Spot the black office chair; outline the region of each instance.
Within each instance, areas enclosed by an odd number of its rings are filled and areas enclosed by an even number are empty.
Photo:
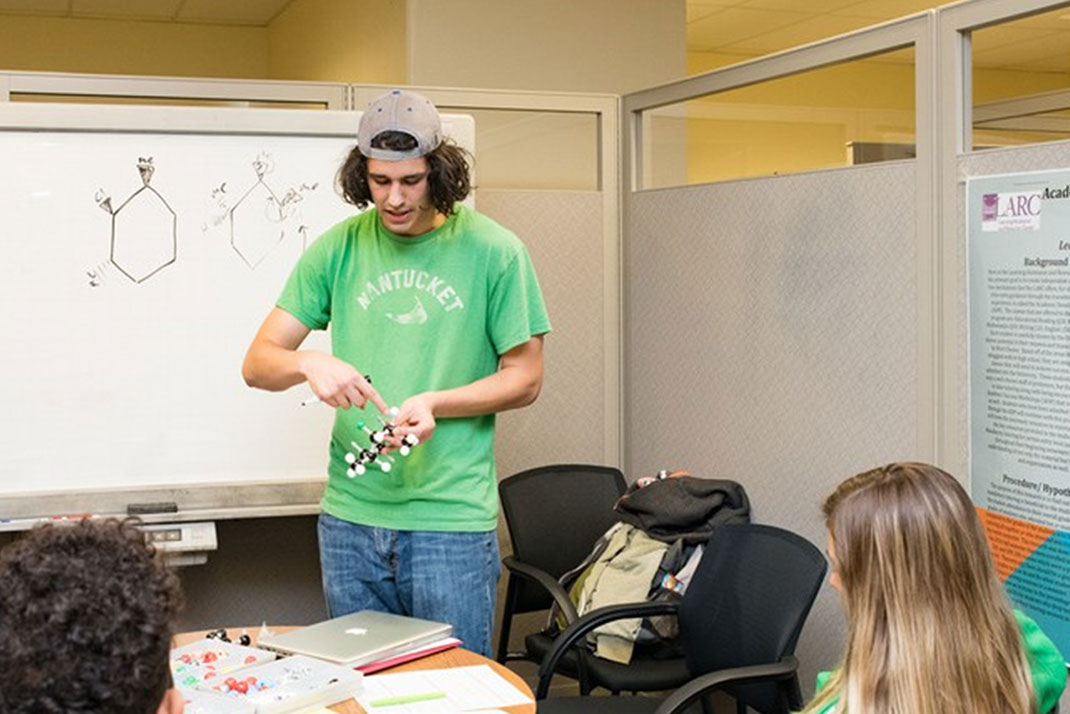
[[[541,631],[526,636],[524,652],[507,652],[512,618],[518,614],[546,610],[555,602],[570,623],[578,618],[577,613],[566,592],[558,583],[558,578],[581,563],[600,536],[618,520],[612,507],[627,488],[623,474],[616,468],[595,465],[561,464],[539,467],[518,473],[499,482],[499,493],[507,527],[512,541],[513,554],[502,559],[508,577],[497,656],[499,662],[524,658],[538,663],[551,648],[555,632]],[[574,651],[565,657],[560,672],[579,678],[579,665]]]
[[[552,650],[542,662],[536,695],[539,714],[567,714],[605,711],[616,714],[677,712],[714,690],[724,690],[736,699],[738,711],[742,714],[748,706],[764,714],[786,714],[803,706],[793,653],[803,625],[824,579],[827,565],[821,551],[804,538],[780,528],[755,524],[730,524],[717,529],[708,542],[703,557],[681,603],[649,602],[600,608],[575,621],[555,640]],[[562,658],[594,628],[616,619],[676,613],[684,649],[687,680],[672,686],[678,690],[665,700],[648,697],[579,697],[546,699],[552,676]],[[584,655],[585,662],[598,659]]]

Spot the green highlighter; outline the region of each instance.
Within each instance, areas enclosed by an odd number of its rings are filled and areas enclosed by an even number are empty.
[[[369,701],[370,707],[385,707],[425,701],[446,698],[447,695],[443,692],[430,692],[426,693],[422,693],[398,696]]]

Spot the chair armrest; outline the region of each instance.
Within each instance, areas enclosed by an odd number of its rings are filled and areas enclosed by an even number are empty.
[[[554,640],[553,646],[544,658],[539,669],[539,680],[535,699],[540,700],[546,697],[553,674],[558,662],[568,650],[594,629],[609,622],[627,618],[674,614],[678,612],[679,604],[672,602],[652,602],[646,601],[605,606],[589,612],[573,622]]]
[[[502,562],[509,572],[528,580],[536,582],[549,592],[558,608],[562,611],[569,623],[574,622],[579,616],[568,594],[556,579],[543,570],[519,560],[511,555],[503,558]]]
[[[682,711],[701,695],[729,684],[737,684],[785,679],[795,676],[798,666],[798,660],[793,656],[789,655],[782,658],[779,662],[718,670],[704,674],[691,680],[674,692],[659,705],[654,714],[676,714]]]

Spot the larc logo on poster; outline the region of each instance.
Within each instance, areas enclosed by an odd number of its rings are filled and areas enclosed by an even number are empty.
[[[1024,192],[983,193],[981,210],[982,214],[982,230],[986,232],[1001,230],[1038,230],[1040,226],[1040,218],[1043,195],[1041,191],[1028,191]]]

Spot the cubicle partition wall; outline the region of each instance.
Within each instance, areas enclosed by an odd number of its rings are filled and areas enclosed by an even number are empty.
[[[830,41],[624,97],[625,195],[625,463],[632,476],[677,467],[703,477],[738,479],[750,493],[754,520],[793,529],[825,547],[820,501],[841,479],[859,470],[898,458],[932,459],[933,260],[932,219],[931,14],[924,14]],[[655,173],[649,168],[660,143],[648,135],[655,124],[646,113],[693,98],[905,46],[914,46],[917,159],[669,188],[644,189]],[[835,595],[824,591],[798,645],[804,688],[810,688],[815,670],[836,663],[843,625]]]
[[[548,303],[554,331],[545,340],[545,370],[543,394],[527,409],[498,416],[498,461],[499,477],[551,462],[619,464],[619,438],[615,430],[619,428],[618,387],[616,379],[606,380],[607,359],[617,360],[614,335],[609,342],[603,329],[606,285],[604,245],[591,237],[602,234],[602,197],[599,192],[504,189],[484,189],[479,196],[479,209],[524,237],[537,269]]]

